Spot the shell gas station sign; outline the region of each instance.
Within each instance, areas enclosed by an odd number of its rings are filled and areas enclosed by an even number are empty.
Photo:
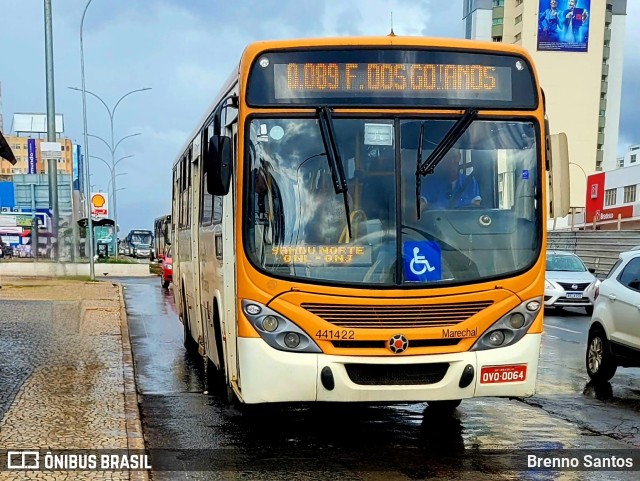
[[[91,213],[92,217],[97,218],[104,218],[108,217],[108,195],[104,193],[92,193],[91,196]]]

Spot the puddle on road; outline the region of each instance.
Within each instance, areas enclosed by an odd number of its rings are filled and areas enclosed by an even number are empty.
[[[518,454],[527,449],[609,449],[628,445],[590,431],[537,407],[535,403],[565,396],[584,400],[585,381],[571,366],[582,347],[575,345],[575,352],[554,353],[552,344],[546,345],[542,363],[538,397],[530,399],[533,405],[505,399],[466,399],[453,416],[436,415],[424,403],[387,406],[330,404],[305,406],[232,407],[223,402],[222,395],[210,388],[208,395],[200,394],[205,386],[203,368],[183,353],[180,324],[171,301],[154,285],[132,284],[126,292],[130,322],[139,324],[132,331],[137,376],[142,393],[145,435],[150,447],[167,446],[188,448],[196,446],[211,450],[210,456],[222,456],[226,474],[218,478],[211,472],[182,472],[179,476],[185,479],[302,479],[306,480],[357,479],[376,481],[421,479],[474,480],[492,479],[581,480],[637,479],[637,474],[568,472],[521,472],[505,470],[508,460],[483,456],[489,449]],[[153,479],[176,479],[157,472]],[[569,410],[580,411],[580,407],[571,406]],[[557,382],[566,376],[568,382]]]

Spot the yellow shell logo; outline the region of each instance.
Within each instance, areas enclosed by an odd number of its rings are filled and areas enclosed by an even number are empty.
[[[95,207],[100,208],[104,206],[106,202],[106,201],[103,195],[97,194],[92,197],[92,203]]]

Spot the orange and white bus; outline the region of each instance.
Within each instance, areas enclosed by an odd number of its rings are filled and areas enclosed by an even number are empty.
[[[187,348],[197,351],[222,372],[228,394],[245,403],[336,401],[379,402],[424,401],[444,409],[453,409],[462,399],[480,396],[528,396],[534,394],[543,322],[546,227],[549,171],[560,172],[567,165],[566,142],[552,142],[546,124],[543,96],[530,55],[517,46],[467,41],[389,36],[381,37],[268,41],[251,44],[177,158],[173,168],[174,290]],[[556,183],[555,214],[565,211],[566,178],[551,174],[551,184]],[[554,144],[565,147],[550,166]]]

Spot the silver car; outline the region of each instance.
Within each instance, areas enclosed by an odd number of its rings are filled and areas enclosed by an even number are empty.
[[[640,367],[640,316],[638,311],[640,304],[640,252],[636,249],[620,254],[619,259],[600,286],[596,296],[595,308],[589,333],[586,360],[587,373],[594,382],[607,381],[612,378],[618,367]]]
[[[547,251],[544,306],[561,309],[565,307],[584,307],[588,316],[593,314],[593,296],[590,295],[598,281],[592,273],[596,271],[591,268],[587,269],[581,259],[576,255],[570,252],[558,251]]]

